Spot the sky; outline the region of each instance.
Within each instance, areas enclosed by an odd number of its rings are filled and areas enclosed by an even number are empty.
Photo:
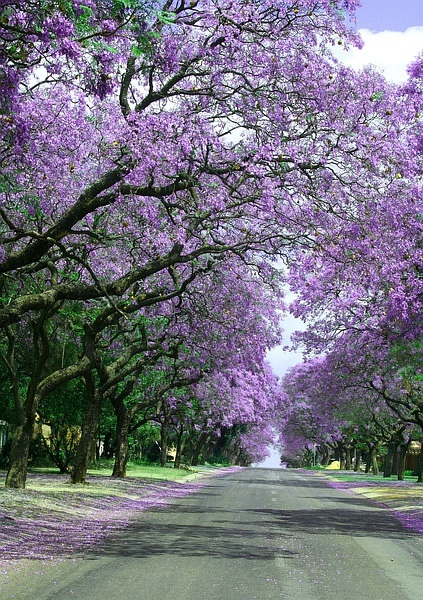
[[[359,69],[368,64],[374,64],[390,80],[400,83],[407,78],[406,67],[423,49],[423,0],[361,0],[363,6],[356,12],[357,26],[363,38],[364,46],[362,50],[352,49],[347,52],[336,49],[336,56],[351,67]],[[283,375],[288,369],[301,361],[301,354],[284,352],[281,346],[272,350],[268,355],[268,359],[276,375]],[[302,323],[292,317],[287,317],[283,323],[284,333],[284,345],[288,345],[291,332],[303,328]]]
[[[408,27],[423,26],[423,4],[422,0],[361,0],[362,6],[356,13],[358,29],[368,29],[377,32],[388,30],[391,31],[405,31]]]
[[[363,50],[352,49],[347,53],[337,53],[338,57],[349,65],[359,68],[367,64],[373,64],[383,71],[387,78],[399,83],[406,78],[406,66],[423,48],[423,0],[362,0],[362,7],[356,11],[357,26],[363,38],[364,46]]]

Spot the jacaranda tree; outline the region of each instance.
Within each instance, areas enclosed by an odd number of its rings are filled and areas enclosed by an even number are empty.
[[[25,461],[37,405],[45,394],[73,377],[100,377],[96,348],[100,337],[123,316],[183,295],[193,281],[229,254],[247,265],[258,281],[272,284],[275,272],[270,263],[280,257],[288,261],[296,248],[330,247],[338,232],[331,228],[329,241],[323,233],[332,226],[332,217],[347,214],[359,220],[389,186],[391,197],[402,197],[401,177],[406,178],[400,116],[402,107],[393,88],[373,73],[357,74],[337,64],[330,51],[331,46],[359,43],[347,17],[358,3],[354,0],[236,1],[219,2],[211,0],[144,2],[131,0],[44,3],[40,12],[33,3],[2,3],[0,25],[2,29],[1,80],[6,90],[2,121],[5,125],[1,154],[0,245],[1,306],[0,326],[8,340],[14,340],[23,323],[30,329],[38,363],[26,393],[21,393],[7,486],[22,487],[25,482]],[[81,302],[87,315],[82,327],[80,360],[52,372],[47,369],[49,323],[62,307]],[[381,174],[389,168],[393,174],[381,181]]]

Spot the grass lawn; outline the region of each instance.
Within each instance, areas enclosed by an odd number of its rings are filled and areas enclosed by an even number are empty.
[[[325,472],[323,470],[322,474],[328,475],[341,481],[350,482],[362,483],[363,482],[372,482],[377,483],[381,482],[388,485],[392,482],[393,483],[398,481],[396,476],[387,477],[383,477],[383,474],[377,475],[361,473],[347,472],[341,472],[339,473],[335,471]],[[405,476],[403,481],[414,483],[417,485],[422,485],[417,483],[417,476]]]
[[[320,475],[323,475],[340,481],[358,483],[362,483],[366,482],[373,483],[379,483],[388,484],[398,482],[396,474],[386,478],[382,474],[376,475],[372,473],[365,473],[361,470],[360,472],[320,468],[308,468],[303,470],[314,472]],[[404,478],[405,482],[415,483],[417,485],[423,485],[418,483],[417,482],[417,476],[407,474]]]
[[[207,467],[198,466],[200,467],[175,469],[172,463],[169,463],[165,468],[157,465],[140,465],[129,463],[127,470],[127,477],[134,477],[152,479],[160,479],[170,481],[180,481],[185,479],[205,470]],[[100,461],[99,465],[95,469],[91,469],[87,472],[89,476],[110,476],[113,469],[113,465],[112,461],[108,462],[104,461]]]

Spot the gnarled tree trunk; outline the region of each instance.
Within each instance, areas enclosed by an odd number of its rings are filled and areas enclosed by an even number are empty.
[[[15,361],[15,348],[16,336],[12,328],[7,328],[8,345],[7,356],[3,357],[7,367],[13,393],[17,418],[17,425],[14,432],[9,460],[9,467],[5,483],[7,488],[21,489],[25,488],[28,464],[30,444],[33,436],[36,414],[41,397],[38,391],[43,372],[50,354],[50,347],[46,329],[46,314],[43,312],[37,321],[32,322],[33,336],[33,349],[37,356],[26,394],[26,399],[23,403],[19,390],[19,376]]]
[[[96,444],[98,421],[103,397],[97,388],[95,388],[93,374],[90,373],[85,376],[86,387],[88,392],[88,404],[83,425],[82,432],[70,478],[71,484],[80,484],[85,483],[90,458],[93,446]]]
[[[9,463],[9,469],[6,478],[5,486],[9,488],[20,489],[25,488],[27,473],[30,443],[33,437],[34,423],[34,419],[25,419],[24,423],[17,426],[13,434]]]
[[[162,421],[161,428],[161,440],[160,445],[161,443],[160,462],[161,466],[166,466],[167,462],[167,457],[168,437],[168,433],[167,428],[168,422],[166,418]]]
[[[354,470],[355,472],[359,472],[360,471],[361,461],[361,450],[359,450],[356,448],[354,448]]]
[[[183,447],[183,438],[184,428],[183,424],[181,424],[178,431],[176,445],[176,451],[174,464],[174,468],[180,468],[181,463],[181,459]]]
[[[346,461],[347,449],[345,445],[340,443],[338,445],[339,460],[340,464],[340,469],[345,471],[346,467]]]
[[[420,453],[418,466],[417,469],[417,475],[418,477],[417,482],[419,483],[423,483],[423,442],[421,445],[421,449]]]
[[[201,453],[204,447],[208,440],[208,435],[206,432],[202,432],[199,436],[195,445],[192,453],[191,462],[192,466],[197,466],[200,458]]]
[[[391,476],[393,471],[394,461],[394,454],[396,453],[397,447],[396,443],[389,443],[388,445],[388,449],[387,453],[385,457],[384,464],[383,476],[386,478]]]
[[[397,477],[399,481],[403,481],[404,480],[405,468],[405,462],[406,458],[407,446],[406,444],[402,444],[401,443],[400,448],[398,455],[398,470]]]
[[[371,451],[371,453],[370,458],[372,467],[372,471],[374,475],[378,475],[379,473],[379,467],[378,463],[377,458],[378,447],[376,445]]]
[[[350,446],[346,446],[346,455],[345,466],[346,470],[351,470],[352,467],[351,462],[351,448]]]
[[[116,453],[112,476],[112,477],[121,478],[126,477],[127,466],[129,455],[129,437],[131,414],[123,403],[119,406],[117,406],[113,403],[117,419],[116,430]]]
[[[366,467],[365,472],[368,473],[372,470],[373,474],[378,475],[379,473],[379,468],[377,460],[378,444],[369,444],[369,448],[366,461]]]
[[[125,403],[125,400],[133,390],[136,382],[135,378],[130,378],[126,383],[123,390],[117,395],[111,395],[110,399],[113,406],[116,417],[116,451],[115,460],[112,477],[126,477],[127,465],[129,457],[129,436],[131,424],[134,416],[134,411],[129,409]]]

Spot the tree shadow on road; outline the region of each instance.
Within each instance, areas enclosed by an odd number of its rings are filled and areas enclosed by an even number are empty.
[[[337,507],[333,509],[327,508],[303,510],[283,510],[262,508],[250,509],[249,512],[253,513],[260,522],[264,528],[277,528],[286,533],[301,533],[311,535],[326,535],[330,534],[380,538],[385,539],[404,539],[404,537],[418,537],[419,534],[403,527],[400,522],[387,511],[374,509],[370,510],[365,505],[365,501],[360,502],[360,499],[345,500],[329,497],[329,501],[342,502],[358,506],[363,505],[363,509],[356,508],[352,509]]]
[[[270,532],[264,536],[262,531],[258,531],[257,527],[240,527],[238,523],[225,526],[221,521],[221,525],[185,525],[155,522],[154,524],[148,523],[139,524],[109,538],[101,547],[101,556],[130,556],[136,558],[167,555],[175,555],[189,557],[202,557],[223,559],[274,560],[276,556],[287,558],[295,557],[298,553],[288,550],[284,550],[273,545],[272,541],[275,536]],[[100,554],[98,549],[95,549],[96,557]]]
[[[298,488],[327,488],[328,486],[326,481],[321,479],[312,479],[314,478],[307,479],[303,478],[293,479],[284,479],[279,481],[272,479],[267,479],[256,477],[253,479],[248,481],[249,485],[268,486],[274,487],[275,485],[279,485],[283,488],[291,487]]]
[[[102,545],[101,556],[128,556],[139,558],[151,556],[174,555],[189,557],[206,557],[220,559],[274,560],[276,557],[295,558],[297,553],[286,549],[292,540],[297,540],[305,536],[338,535],[372,537],[384,539],[401,539],[418,535],[404,527],[387,512],[375,509],[371,510],[365,505],[361,511],[357,502],[352,510],[347,508],[298,510],[284,510],[265,508],[258,508],[239,511],[228,511],[221,507],[199,506],[184,502],[175,504],[164,511],[155,511],[155,518],[140,522],[122,532],[115,534]],[[208,514],[204,524],[181,524],[175,522],[175,513]],[[98,548],[94,553],[99,554]]]

